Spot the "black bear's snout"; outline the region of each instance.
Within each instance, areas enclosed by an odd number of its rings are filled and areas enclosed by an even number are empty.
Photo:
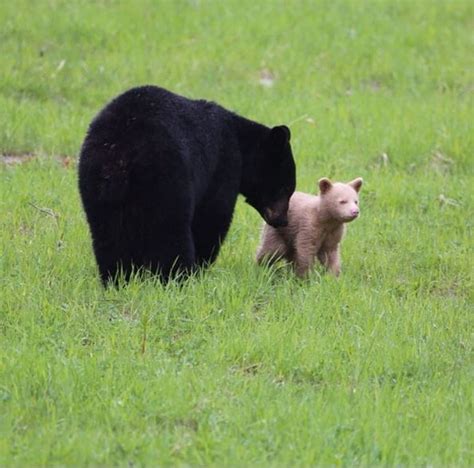
[[[276,228],[281,227],[285,227],[288,225],[288,221],[287,217],[282,217],[274,220],[268,221],[267,221],[272,227]]]
[[[283,206],[279,206],[275,209],[276,208],[266,208],[264,211],[264,219],[266,223],[275,228],[280,227],[284,227],[288,225],[288,217],[287,213],[288,209],[288,203]]]

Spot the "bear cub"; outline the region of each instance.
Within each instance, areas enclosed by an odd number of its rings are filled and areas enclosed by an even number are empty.
[[[359,200],[359,192],[363,182],[362,178],[357,178],[348,183],[334,183],[323,177],[319,182],[320,195],[316,196],[300,192],[295,192],[290,199],[288,214],[288,225],[284,227],[273,227],[264,223],[260,244],[258,248],[256,257],[257,263],[272,262],[286,258],[293,266],[298,277],[304,277],[309,273],[314,264],[316,257],[332,273],[337,276],[340,274],[340,244],[345,231],[345,224],[356,219],[360,215]]]

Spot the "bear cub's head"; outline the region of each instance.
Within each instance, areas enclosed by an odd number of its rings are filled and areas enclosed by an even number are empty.
[[[282,125],[271,128],[257,147],[257,152],[255,159],[254,178],[246,194],[246,201],[257,210],[266,222],[273,227],[287,226],[288,222],[288,214],[289,200],[296,188],[296,168],[290,144],[290,131],[287,126]]]
[[[326,178],[319,179],[320,199],[320,210],[325,211],[329,217],[337,221],[344,223],[352,221],[358,217],[360,213],[359,202],[359,192],[363,183],[363,179],[359,177],[348,183],[332,182]]]

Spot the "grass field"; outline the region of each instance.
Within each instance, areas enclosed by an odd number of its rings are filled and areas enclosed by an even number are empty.
[[[387,465],[474,466],[473,386],[474,56],[474,14],[471,0],[275,1],[226,0],[218,1],[30,1],[0,2],[0,152],[5,155],[33,154],[32,159],[0,158],[0,462],[1,466],[88,465]],[[136,280],[124,289],[103,291],[100,286],[78,193],[75,159],[90,119],[109,99],[132,85],[155,83],[185,95],[211,99],[250,118],[271,125],[285,123],[291,127],[300,191],[315,191],[316,180],[324,175],[347,181],[361,175],[366,181],[361,194],[362,219],[350,225],[343,247],[343,274],[338,281],[316,270],[308,281],[298,281],[286,268],[258,269],[253,261],[261,220],[256,212],[239,200],[231,230],[216,265],[183,286]]]

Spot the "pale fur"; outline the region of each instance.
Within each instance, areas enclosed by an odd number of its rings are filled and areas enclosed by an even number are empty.
[[[326,178],[319,180],[320,195],[312,195],[300,192],[295,192],[290,200],[288,215],[288,225],[284,227],[274,228],[265,223],[262,232],[261,241],[256,256],[257,263],[270,262],[285,259],[293,265],[296,273],[300,277],[305,277],[313,267],[316,257],[332,273],[338,277],[341,271],[340,250],[340,243],[345,232],[345,224],[359,216],[358,199],[358,193],[362,185],[362,179],[358,178],[348,183],[333,183]]]

